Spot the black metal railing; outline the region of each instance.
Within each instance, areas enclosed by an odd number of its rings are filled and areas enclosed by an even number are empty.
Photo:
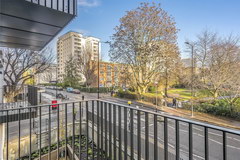
[[[14,85],[8,86],[10,85],[6,85],[2,87],[4,88],[0,88],[0,92],[2,93],[0,101],[0,109],[9,109],[21,107],[26,107],[39,104],[38,103],[38,96],[39,98],[38,92],[38,88],[34,86],[28,85]]]
[[[18,113],[19,118],[13,122],[6,115],[6,130],[5,159],[41,159],[45,158],[52,159],[59,159],[60,157],[74,159],[109,159],[134,159],[173,160],[197,159],[216,160],[239,159],[240,155],[240,131],[225,128],[209,124],[181,118],[134,107],[100,100],[90,100],[86,101],[68,102],[52,105],[52,104],[28,107],[29,112],[35,111],[36,115],[29,114],[29,119],[25,120],[21,120],[21,116],[22,108],[9,109],[0,111],[2,113],[8,115],[13,111]]]
[[[64,12],[69,14],[76,15],[77,15],[77,0],[26,0],[26,1],[37,4],[43,6],[53,9]]]

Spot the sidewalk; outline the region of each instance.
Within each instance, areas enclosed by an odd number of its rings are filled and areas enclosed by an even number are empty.
[[[191,111],[183,109],[178,108],[178,109],[173,108],[169,107],[162,107],[162,111],[163,111],[172,115],[173,115],[185,118],[190,119],[196,120],[208,123],[220,126],[229,128],[236,129],[240,130],[240,121],[238,121],[231,119],[223,117],[219,117],[204,113],[198,112],[194,112],[193,117],[191,117]],[[155,108],[155,106],[149,103],[143,102],[142,103],[152,107]]]

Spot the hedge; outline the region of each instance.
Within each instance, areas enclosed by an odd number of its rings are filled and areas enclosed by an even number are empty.
[[[205,102],[197,104],[194,104],[194,111],[211,114],[213,115],[226,117],[228,118],[232,118],[236,120],[240,120],[240,103],[235,104],[234,106],[230,106],[226,101],[222,100],[215,100],[217,101]],[[184,104],[183,107],[190,110],[191,109],[191,105],[189,104]]]
[[[76,87],[77,90],[78,88],[81,92],[96,93],[98,92],[98,88],[96,87]],[[107,93],[112,90],[112,88],[104,87],[100,87],[99,90],[100,93]]]
[[[143,101],[151,103],[156,104],[156,96],[145,95],[141,96],[138,94],[133,92],[127,91],[119,90],[116,94],[117,97],[122,98],[130,99],[135,100],[143,100]],[[159,103],[161,103],[162,97],[158,96],[157,99],[157,100],[158,105],[162,105]]]

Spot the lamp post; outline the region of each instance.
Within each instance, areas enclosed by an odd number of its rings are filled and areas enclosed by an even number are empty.
[[[58,69],[57,68],[57,64],[56,66],[56,74],[55,72],[56,76],[56,84],[55,82],[56,86],[55,85],[56,93],[56,100],[57,98],[57,79],[58,81],[57,77],[57,73]]]
[[[189,45],[191,48],[191,115],[193,118],[193,82],[194,76],[193,78],[194,74],[194,59],[193,61],[194,55],[194,48],[193,44],[189,43],[190,42],[185,42],[185,44]]]
[[[156,90],[156,111],[157,113],[157,108],[158,104],[157,100],[158,88],[157,89],[158,82],[155,82]]]
[[[97,94],[98,92],[97,96],[99,100],[100,96],[99,90],[100,88],[99,89],[100,85],[99,87],[100,83],[100,51],[99,46],[100,48],[100,43],[110,44],[110,42],[108,41],[103,42],[99,41],[98,42],[98,89]]]

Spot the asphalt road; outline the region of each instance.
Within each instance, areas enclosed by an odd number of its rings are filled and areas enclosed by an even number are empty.
[[[222,147],[223,143],[223,137],[221,132],[214,130],[209,130],[209,150],[210,160],[219,160],[223,159],[223,151]],[[193,151],[194,159],[199,160],[204,160],[204,128],[197,126],[193,126]],[[228,160],[239,160],[240,154],[240,136],[231,135],[227,135],[227,150]],[[188,135],[189,131],[188,124],[184,123],[180,123],[180,156],[182,160],[188,159]],[[172,120],[168,120],[168,139],[169,159],[171,159],[171,153],[175,154],[175,122]],[[164,133],[164,123],[159,120],[157,124],[158,142],[158,151],[159,159],[164,159],[163,155]],[[153,159],[153,145],[154,131],[153,116],[149,114],[149,122],[148,126],[149,130],[149,151],[150,159]],[[18,122],[10,122],[9,130],[10,140],[18,138]],[[145,116],[141,114],[141,133],[143,137],[141,144],[142,148],[142,156],[145,156],[144,152],[145,136]],[[21,137],[29,135],[29,120],[22,120],[21,123]],[[127,105],[127,101],[125,100],[110,97],[110,95],[105,94],[101,94],[101,99]],[[42,118],[42,130],[48,130],[48,108],[43,109],[42,113],[45,114]],[[138,142],[136,137],[137,133],[137,116],[138,115],[134,114],[134,135],[134,148],[137,156],[137,146]],[[124,132],[124,120],[130,117],[123,117],[124,113],[123,109],[121,110],[122,120],[119,124],[118,117],[119,113],[117,108],[116,113],[116,122],[117,128],[120,124],[123,132]],[[66,96],[71,100],[82,100],[82,94],[79,95],[77,94],[68,93],[64,91],[59,91]],[[51,114],[51,125],[52,127],[56,126],[57,119],[56,115],[53,111]],[[92,99],[97,98],[97,94],[84,93],[85,99]],[[45,96],[43,93],[43,100],[49,103],[54,97],[46,94]],[[132,106],[138,106],[145,109],[153,111],[153,109],[147,106],[143,106],[138,103],[133,103]],[[68,109],[67,114],[68,119],[71,120],[72,118],[72,111]],[[97,113],[95,109],[94,113],[95,121]],[[46,91],[55,93],[55,90],[48,90]],[[36,129],[31,133],[38,132],[38,129],[34,128]],[[130,131],[127,131],[129,136],[130,135]],[[38,123],[38,119],[36,119],[36,124]],[[130,143],[129,138],[128,135],[128,143]],[[85,108],[82,112],[86,112]],[[89,106],[90,111],[92,106]],[[118,134],[117,135],[117,139],[119,139]],[[111,125],[113,124],[108,122],[109,124]],[[122,136],[122,141],[124,138]],[[68,107],[71,108],[71,106]]]

